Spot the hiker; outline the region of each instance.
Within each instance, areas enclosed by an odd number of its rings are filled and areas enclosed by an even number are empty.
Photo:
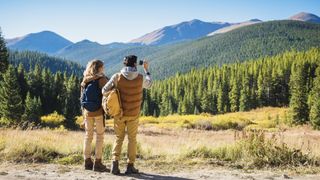
[[[87,65],[85,70],[83,74],[84,75],[83,80],[81,84],[81,103],[85,129],[84,150],[83,148],[84,158],[84,165],[86,170],[91,170],[103,172],[108,170],[102,162],[102,154],[104,138],[105,127],[104,118],[104,112],[101,105],[102,97],[101,88],[108,82],[108,78],[104,74],[104,65],[102,61],[98,60],[91,60]],[[94,131],[95,128],[96,134],[95,157],[94,164],[91,158],[91,150]]]
[[[133,55],[124,57],[124,66],[120,72],[113,75],[106,85],[103,87],[102,92],[104,94],[113,89],[111,88],[117,87],[120,93],[120,98],[122,109],[122,117],[114,117],[114,122],[115,140],[113,146],[112,153],[112,157],[111,174],[120,174],[119,163],[121,152],[121,150],[125,135],[125,131],[127,130],[128,136],[128,153],[127,168],[124,174],[130,174],[139,173],[138,169],[135,168],[134,165],[136,157],[137,146],[137,142],[136,138],[138,129],[139,118],[141,106],[143,95],[143,88],[150,88],[152,84],[150,73],[148,71],[148,61],[141,62],[140,60],[139,64],[143,65],[144,71],[146,75],[145,80],[142,74],[138,73],[137,68],[137,56]]]

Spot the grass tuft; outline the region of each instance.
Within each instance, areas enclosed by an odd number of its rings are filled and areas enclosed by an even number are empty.
[[[290,148],[284,143],[279,143],[276,138],[266,139],[263,131],[255,131],[250,133],[235,144],[212,149],[208,148],[205,146],[190,150],[183,155],[182,158],[195,158],[214,159],[222,161],[235,162],[251,168],[276,167],[293,167],[310,165],[315,166],[319,166],[319,159],[314,157],[307,154],[303,154],[299,149]]]

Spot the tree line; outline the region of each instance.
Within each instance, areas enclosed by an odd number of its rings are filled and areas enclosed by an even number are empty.
[[[300,123],[310,122],[316,127],[320,127],[320,66],[320,48],[312,48],[308,51],[300,52],[294,50],[270,57],[265,57],[249,61],[220,66],[213,66],[206,68],[194,69],[185,74],[178,73],[174,76],[160,81],[155,81],[152,88],[144,91],[144,100],[141,115],[164,116],[171,114],[197,114],[201,113],[220,114],[230,112],[247,111],[255,108],[267,106],[290,107],[290,114],[293,122]],[[49,68],[38,63],[27,68],[22,63],[18,65],[9,63],[7,50],[3,39],[0,34],[0,123],[5,125],[20,124],[25,122],[38,124],[41,115],[45,115],[55,111],[65,116],[65,127],[70,128],[75,128],[75,116],[81,115],[79,99],[81,78],[73,74],[57,71],[53,73]],[[32,52],[27,54],[32,57]]]
[[[299,52],[294,50],[275,56],[261,58],[245,62],[199,69],[194,69],[185,74],[178,73],[174,76],[162,81],[155,81],[151,89],[144,91],[144,98],[142,115],[164,116],[177,113],[180,114],[194,114],[203,113],[220,114],[230,112],[247,111],[255,108],[267,106],[284,107],[290,106],[290,114],[293,121],[299,123],[304,123],[310,121],[316,126],[320,126],[320,103],[319,99],[320,91],[320,48],[313,48],[304,52]]]
[[[80,78],[74,74],[70,74],[66,71],[60,72],[57,68],[55,73],[50,72],[49,67],[45,67],[40,61],[33,66],[29,65],[26,69],[21,61],[18,66],[14,66],[14,63],[9,63],[9,54],[3,38],[0,33],[0,105],[0,124],[8,126],[28,123],[35,124],[35,125],[40,123],[40,117],[55,111],[65,116],[65,120],[64,125],[68,128],[75,128],[75,116],[80,115],[80,106],[79,102],[80,88]],[[37,59],[40,54],[27,52],[22,54],[29,58],[25,58],[26,63],[29,59]],[[72,72],[79,72],[79,68],[72,69],[72,66],[62,68],[68,68]],[[41,60],[45,60],[41,55]],[[51,68],[56,67],[51,65]]]

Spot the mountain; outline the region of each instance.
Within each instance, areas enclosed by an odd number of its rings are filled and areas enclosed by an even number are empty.
[[[320,17],[319,17],[316,15],[309,13],[303,12],[301,12],[295,15],[290,17],[289,20],[295,20],[309,22],[316,23],[320,23]]]
[[[8,47],[13,50],[20,50],[18,51],[26,50],[43,52],[45,53],[52,54],[63,48],[72,44],[74,44],[72,42],[53,32],[49,31],[41,31],[43,32],[33,33],[29,34],[22,37],[11,39],[6,40],[7,44]]]
[[[97,54],[101,51],[104,51],[103,47],[104,46],[96,42],[94,42],[87,40],[82,40],[82,41],[72,44],[61,49],[53,55],[58,56],[68,59],[73,60],[83,65],[85,65],[88,61],[89,60],[95,58],[96,54]],[[85,61],[83,64],[82,61]]]
[[[251,19],[251,20],[239,23],[235,23],[229,26],[222,28],[219,29],[215,31],[208,34],[207,36],[211,36],[216,34],[225,33],[233,30],[238,28],[250,25],[262,22],[261,20],[257,19]]]
[[[195,19],[195,20],[184,22],[174,25],[164,27],[154,31],[134,40],[130,41],[132,43],[140,43],[146,45],[160,45],[172,43],[181,41],[198,39],[216,30],[230,25],[229,23],[211,22],[205,22]]]
[[[96,58],[103,60],[105,63],[106,71],[108,75],[118,71],[123,65],[122,63],[123,57],[129,54],[136,54],[141,59],[145,58],[152,62],[151,68],[154,79],[162,79],[172,75],[178,72],[186,72],[193,68],[221,65],[225,63],[231,63],[237,61],[244,61],[249,59],[278,54],[290,49],[303,50],[313,47],[320,47],[320,34],[319,24],[300,21],[287,20],[263,22],[257,19],[252,20],[240,23],[208,23],[197,20],[186,22],[171,26],[168,26],[153,32],[158,32],[163,35],[155,41],[148,41],[149,45],[141,45],[141,42],[121,43],[112,43],[104,45],[87,40],[65,46],[54,53],[54,55],[74,61],[84,65],[90,60]],[[22,37],[7,41],[10,46],[24,40],[27,37]],[[200,28],[203,24],[203,27],[211,27],[212,24],[220,27],[220,30],[214,29],[209,31],[210,28]],[[172,39],[176,34],[185,36],[179,36],[178,39]],[[189,32],[196,32],[196,28],[198,33],[186,33]],[[213,32],[214,35],[206,37]],[[303,18],[307,21],[309,19]],[[171,34],[169,33],[171,28]]]
[[[228,32],[217,34],[191,41],[185,41],[173,44],[169,44],[158,46],[138,46],[119,48],[108,48],[103,50],[95,57],[101,59],[105,62],[106,71],[109,76],[116,72],[118,72],[123,65],[122,62],[123,57],[129,54],[136,54],[139,59],[148,59],[150,62],[150,70],[154,79],[163,79],[173,75],[178,72],[183,73],[187,72],[194,68],[213,66],[217,65],[220,66],[227,63],[240,62],[261,57],[275,55],[292,49],[299,50],[306,50],[312,47],[320,47],[320,24],[299,21],[285,20],[281,21],[273,21],[257,23],[247,26],[240,27]],[[81,61],[84,66],[89,59]],[[80,62],[78,59],[74,61]]]
[[[194,68],[213,66],[217,65],[220,66],[227,63],[240,62],[261,57],[275,55],[292,49],[299,50],[306,50],[312,47],[320,47],[320,24],[297,21],[283,20],[281,21],[272,21],[254,24],[249,26],[242,27],[229,32],[199,39],[191,42],[187,42],[164,47],[155,53],[145,57],[151,60],[151,64],[150,68],[154,78],[161,79],[173,75],[178,72],[187,72]]]

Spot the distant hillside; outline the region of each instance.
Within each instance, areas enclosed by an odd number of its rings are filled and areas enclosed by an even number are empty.
[[[303,50],[309,49],[311,47],[320,47],[320,25],[306,22],[283,20],[285,21],[275,21],[260,23],[240,28],[223,34],[219,34],[194,41],[165,47],[153,54],[147,57],[152,61],[152,73],[157,78],[164,78],[172,75],[178,72],[186,72],[194,68],[211,66],[257,58],[265,56],[278,54],[290,49]]]
[[[6,39],[8,48],[12,49],[13,50],[18,50],[22,51],[24,50],[37,51],[46,53],[50,54],[54,53],[63,48],[67,46],[72,44],[72,42],[53,32],[49,31],[41,31],[43,32],[36,33],[32,33],[25,36],[7,40]]]
[[[28,51],[20,52],[14,51],[16,52],[10,52],[9,55],[9,61],[13,64],[18,66],[21,62],[27,71],[31,68],[34,68],[36,64],[38,64],[43,68],[49,68],[51,72],[55,73],[55,72],[59,71],[63,73],[65,72],[69,75],[74,74],[81,77],[84,70],[84,68],[77,63],[69,61],[68,61],[64,59],[53,57],[51,57],[43,53],[34,52]]]
[[[152,74],[155,79],[163,79],[169,76],[173,75],[177,72],[185,72],[189,71],[193,68],[204,67],[218,65],[262,57],[269,55],[275,55],[291,49],[301,50],[305,50],[311,47],[320,47],[320,25],[306,22],[285,20],[281,21],[273,21],[254,24],[249,26],[241,27],[225,33],[203,38],[198,40],[160,46],[140,46],[124,48],[116,48],[105,51],[96,57],[105,61],[106,72],[110,75],[120,70],[123,65],[122,62],[124,56],[130,54],[135,54],[141,59],[145,58],[151,60],[151,68]],[[88,61],[83,60],[83,64]]]
[[[160,45],[177,42],[187,40],[192,40],[200,38],[216,30],[230,25],[229,23],[211,22],[204,22],[196,19],[194,20],[180,23],[175,25],[167,26],[163,28],[154,31],[134,40],[130,41],[132,43],[140,43],[146,45]]]
[[[124,43],[112,43],[104,45],[102,45],[96,42],[93,42],[88,40],[84,40],[70,45],[58,51],[55,55],[61,57],[80,63],[80,64],[85,66],[89,60],[97,58],[97,59],[101,59],[105,61],[108,64],[114,64],[114,60],[109,58],[113,54],[118,52],[122,50],[126,51],[131,48],[134,48],[141,45],[139,45],[131,43],[126,44]]]
[[[290,17],[289,20],[295,20],[309,22],[316,23],[320,23],[320,17],[319,17],[316,15],[310,13],[302,12],[300,13],[299,13],[295,15]]]

